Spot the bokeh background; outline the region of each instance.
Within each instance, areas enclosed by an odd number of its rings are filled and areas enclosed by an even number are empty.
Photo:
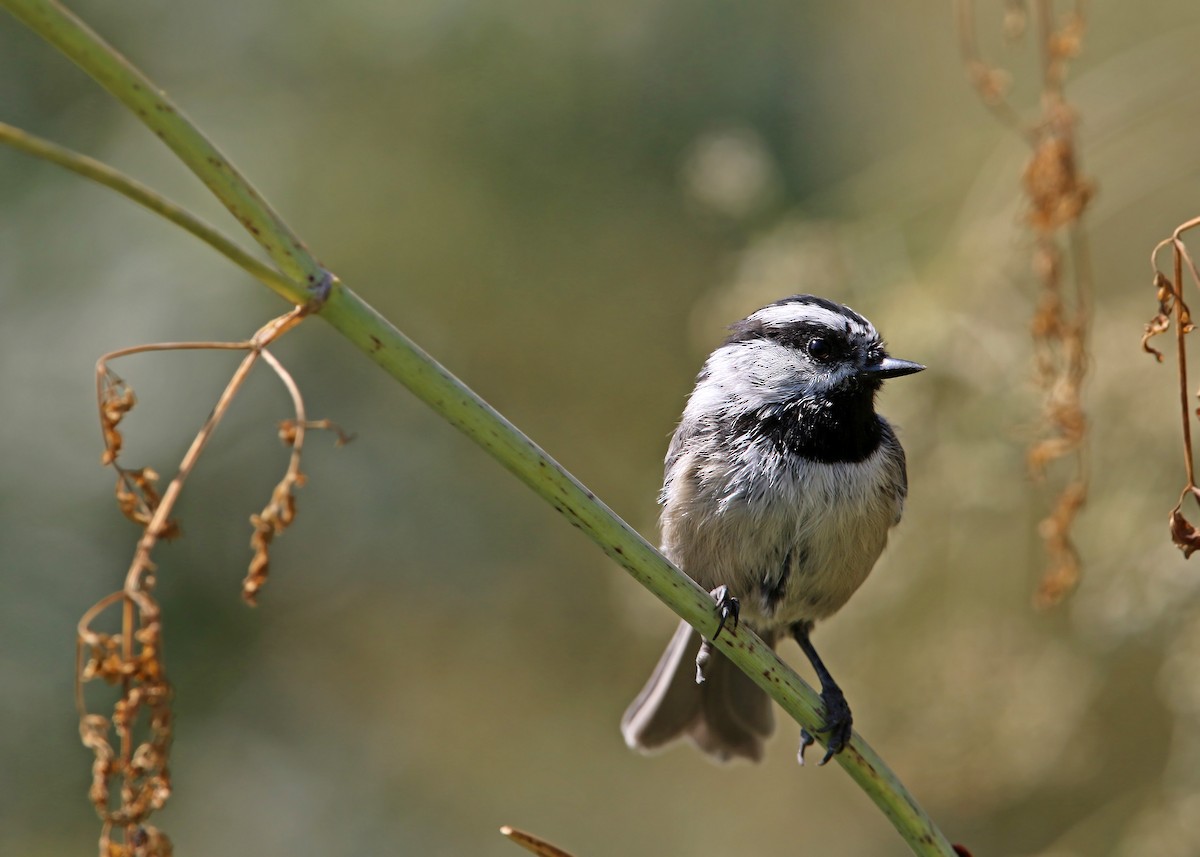
[[[367,0],[165,3],[86,1],[74,7],[166,88],[270,198],[328,266],[525,430],[641,531],[653,537],[663,451],[696,370],[729,321],[778,296],[807,290],[848,302],[876,321],[898,355],[928,363],[930,372],[890,385],[881,402],[909,449],[911,492],[907,516],[871,581],[817,639],[867,735],[951,837],[982,855],[1192,855],[1200,853],[1200,569],[1169,544],[1165,520],[1183,481],[1174,372],[1138,352],[1142,324],[1155,311],[1147,254],[1179,221],[1200,214],[1199,6],[1188,0],[1089,3],[1085,53],[1073,66],[1067,94],[1079,111],[1083,166],[1100,188],[1086,221],[1096,272],[1093,370],[1088,383],[1093,496],[1076,529],[1087,575],[1073,599],[1049,613],[1030,608],[1043,559],[1035,530],[1049,495],[1026,481],[1022,456],[1037,423],[1029,360],[1030,240],[1022,225],[1019,178],[1027,149],[982,107],[964,79],[949,3],[812,2]],[[239,601],[250,527],[287,458],[273,435],[288,400],[268,375],[253,379],[194,476],[180,510],[186,537],[158,551],[170,674],[178,693],[173,798],[158,818],[182,854],[518,854],[495,828],[524,826],[585,857],[616,854],[895,855],[906,847],[839,768],[796,767],[797,725],[783,721],[762,765],[715,767],[684,746],[648,759],[626,751],[616,725],[674,626],[674,617],[538,499],[318,321],[278,345],[314,412],[358,433],[346,449],[312,438],[297,524],[275,545],[272,578],[257,611]],[[149,340],[242,338],[282,307],[275,297],[189,237],[106,191],[12,151],[0,151],[0,749],[0,854],[91,854],[99,826],[85,797],[91,756],[79,745],[72,696],[74,624],[91,602],[118,587],[137,536],[113,505],[95,417],[92,363],[104,351]],[[235,232],[235,225],[147,131],[63,58],[0,13],[0,118],[107,160]],[[167,355],[120,365],[142,402],[127,424],[127,459],[169,475],[235,362],[229,354]],[[979,5],[983,49],[1016,70],[1016,100],[1036,103],[1037,53],[1000,44],[1001,3]]]

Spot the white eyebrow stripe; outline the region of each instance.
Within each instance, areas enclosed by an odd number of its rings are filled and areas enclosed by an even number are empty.
[[[819,324],[835,330],[845,330],[847,327],[869,335],[874,333],[873,329],[864,327],[847,315],[812,304],[790,303],[765,307],[752,314],[749,319],[759,321],[768,326],[786,326],[804,322]]]

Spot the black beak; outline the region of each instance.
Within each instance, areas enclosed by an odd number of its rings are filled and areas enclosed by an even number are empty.
[[[926,366],[913,362],[885,356],[880,362],[865,366],[860,371],[860,376],[882,380],[912,374],[924,370]]]

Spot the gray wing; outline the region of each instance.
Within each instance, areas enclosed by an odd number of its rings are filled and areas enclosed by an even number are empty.
[[[700,433],[695,422],[685,419],[680,422],[672,436],[666,455],[664,463],[664,483],[658,499],[659,505],[665,505],[671,483],[676,477],[676,467],[686,448],[691,447],[691,441]]]

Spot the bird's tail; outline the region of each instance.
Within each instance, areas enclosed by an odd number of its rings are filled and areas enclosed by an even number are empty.
[[[686,623],[681,623],[647,683],[623,715],[621,727],[626,743],[632,748],[644,752],[652,752],[683,736],[688,737],[703,751],[721,762],[739,756],[758,762],[762,757],[764,740],[773,732],[773,716],[768,696],[719,651],[714,650],[706,667],[704,684],[696,684],[694,660],[702,638]]]

